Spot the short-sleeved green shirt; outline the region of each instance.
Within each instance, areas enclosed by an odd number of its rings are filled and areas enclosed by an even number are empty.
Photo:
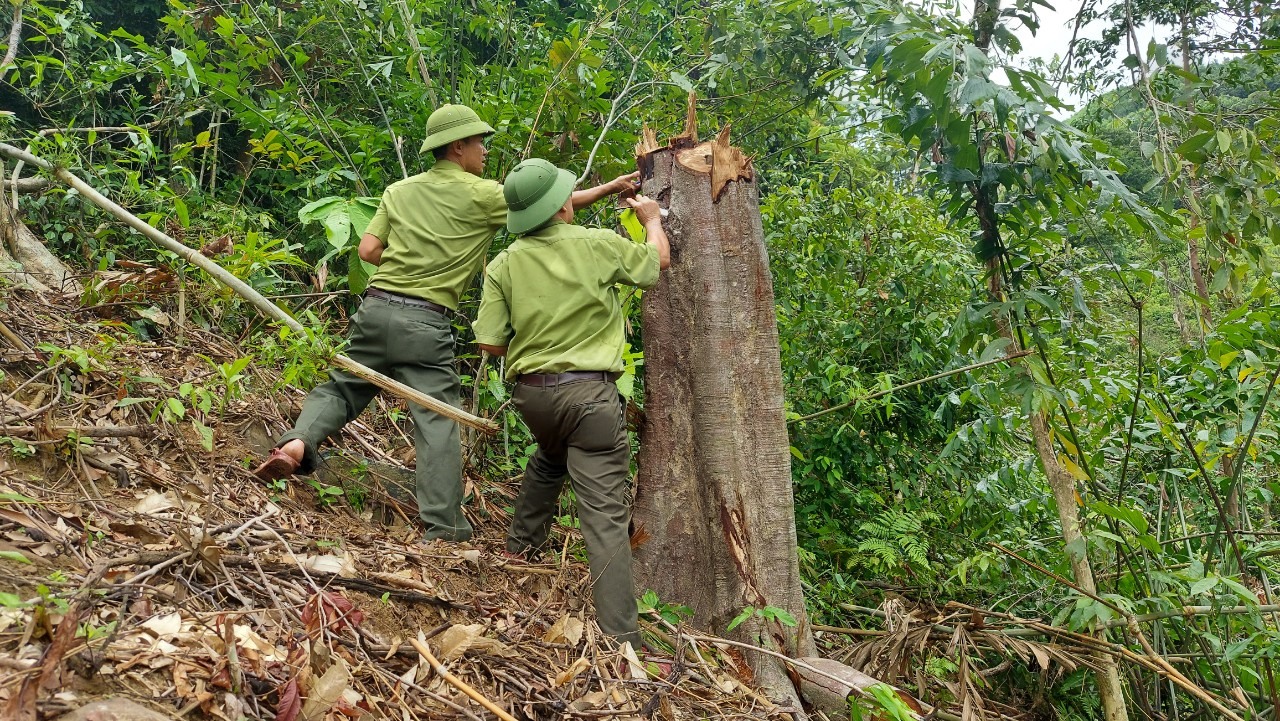
[[[371,278],[370,285],[384,290],[429,300],[455,311],[467,284],[481,271],[490,242],[506,220],[507,207],[501,184],[469,174],[454,162],[440,160],[429,170],[388,186],[383,195],[380,206],[365,232],[381,239],[384,248],[381,265]]]
[[[649,289],[659,280],[659,255],[655,245],[635,243],[613,232],[557,222],[517,239],[488,265],[479,312],[473,327],[479,344],[507,347],[507,377],[511,380],[524,373],[558,373],[575,370],[621,371],[625,333],[617,283]]]

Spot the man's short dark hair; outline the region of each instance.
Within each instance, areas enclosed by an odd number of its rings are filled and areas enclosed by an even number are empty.
[[[446,144],[433,149],[432,151],[437,161],[445,159],[448,153],[449,148],[453,143],[446,143]]]

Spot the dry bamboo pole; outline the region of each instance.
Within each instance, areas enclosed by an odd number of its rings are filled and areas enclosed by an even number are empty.
[[[160,245],[200,268],[247,300],[264,315],[299,333],[305,333],[305,328],[280,307],[270,302],[245,283],[210,259],[145,222],[108,198],[67,170],[9,144],[0,143],[0,154],[41,168],[52,173],[96,204]],[[494,422],[473,415],[449,405],[375,371],[342,354],[335,354],[332,360],[333,364],[394,394],[416,403],[447,418],[487,433],[495,433],[499,428]]]
[[[516,721],[514,717],[482,694],[446,670],[441,663],[432,653],[426,644],[412,637],[409,642],[437,673],[446,681],[460,690],[504,721]]]
[[[1014,353],[947,371],[935,374],[883,390],[859,397],[849,401],[810,414],[789,419],[787,424],[818,418],[853,406],[861,402],[872,400],[925,383],[981,368],[995,364],[1009,362],[1033,354],[1033,350],[1023,350]]]

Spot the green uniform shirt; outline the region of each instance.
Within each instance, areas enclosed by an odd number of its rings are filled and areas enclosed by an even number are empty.
[[[479,344],[508,347],[507,378],[512,379],[523,373],[558,373],[574,370],[622,371],[623,367],[624,323],[616,284],[651,288],[659,277],[659,254],[655,245],[634,243],[611,231],[557,222],[517,239],[488,265],[479,312],[473,327]]]
[[[384,247],[381,264],[369,284],[380,289],[429,300],[455,311],[468,283],[481,269],[490,242],[506,220],[507,207],[501,184],[469,174],[454,162],[440,160],[428,171],[387,186],[374,217],[365,232],[380,238]]]

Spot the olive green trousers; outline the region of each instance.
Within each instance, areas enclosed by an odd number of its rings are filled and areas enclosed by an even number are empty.
[[[595,609],[600,629],[619,640],[640,648],[628,526],[630,513],[626,490],[629,468],[629,446],[624,421],[624,403],[614,383],[595,380],[582,380],[556,386],[538,387],[518,383],[512,397],[539,446],[526,467],[506,545],[509,552],[534,555],[544,550],[557,509],[560,493],[567,475],[576,496],[578,517],[587,550]]]
[[[450,321],[438,312],[374,297],[366,298],[350,321],[347,355],[359,363],[455,407],[459,404],[460,382],[453,364],[455,339]],[[461,447],[458,424],[411,402],[410,407],[415,427],[416,465],[415,494],[426,539],[441,538],[452,541],[469,540],[473,530],[460,508],[463,499]],[[307,397],[294,429],[280,438],[278,445],[300,438],[306,446],[300,472],[311,473],[319,461],[317,450],[320,444],[358,416],[379,392],[378,387],[350,373],[333,368],[329,381],[315,388]]]

